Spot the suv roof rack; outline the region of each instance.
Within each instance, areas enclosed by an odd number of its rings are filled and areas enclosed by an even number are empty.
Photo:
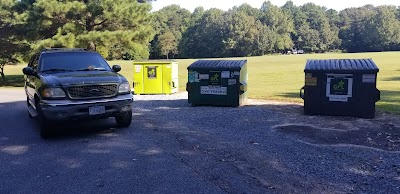
[[[88,51],[87,49],[83,48],[49,48],[47,49],[42,50],[44,51]]]

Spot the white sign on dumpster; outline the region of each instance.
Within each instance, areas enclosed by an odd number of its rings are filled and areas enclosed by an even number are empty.
[[[219,95],[227,95],[227,87],[213,86],[201,86],[200,89],[200,94]]]

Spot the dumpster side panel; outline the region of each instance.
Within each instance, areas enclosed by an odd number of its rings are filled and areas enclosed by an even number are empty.
[[[304,112],[306,115],[310,115],[321,114],[321,99],[323,91],[320,90],[325,83],[324,79],[325,75],[321,73],[311,72],[306,72],[305,78],[304,93]]]
[[[143,69],[144,71],[143,86],[144,84],[144,93],[147,94],[162,94],[163,92],[162,88],[163,86],[162,81],[163,83],[163,76],[162,65],[160,64],[145,64]]]
[[[143,78],[144,73],[143,64],[141,63],[135,63],[134,61],[133,65],[134,63],[133,83],[134,94],[142,94],[144,93],[143,82],[144,81]]]
[[[178,72],[179,67],[177,62],[173,62],[172,65],[172,86],[173,90],[172,88],[172,93],[174,93],[178,92],[179,86],[179,70]]]
[[[172,92],[172,65],[170,64],[163,64],[159,66],[162,68],[162,87],[162,93],[165,94],[171,94]]]
[[[162,72],[163,84],[162,88],[163,92],[161,93],[165,94],[169,94],[176,93],[178,90],[178,64],[175,62],[171,62],[173,63],[168,63],[162,64],[163,74]]]
[[[248,79],[247,64],[246,64],[244,65],[243,65],[240,71],[239,86],[239,105],[245,104],[247,100],[247,96],[248,92],[247,91],[248,87],[247,82],[248,84]]]
[[[209,105],[228,106],[231,104],[231,100],[226,97],[232,92],[223,81],[227,80],[220,78],[223,71],[219,70],[212,70],[208,71],[206,70],[200,69],[194,72],[195,76],[195,80],[192,84],[192,89],[191,94],[193,104],[200,105]]]
[[[358,80],[358,76],[352,73],[326,73],[325,79],[325,83],[322,88],[324,89],[321,92],[322,97],[321,106],[321,113],[327,115],[339,115],[350,116],[355,114],[355,107],[357,102],[359,89],[355,84]]]
[[[358,106],[359,106],[357,110],[359,110],[358,114],[360,117],[369,118],[373,118],[375,115],[375,105],[377,101],[379,101],[380,97],[380,93],[376,86],[377,82],[377,73],[370,72],[367,72],[359,74],[360,80],[360,86],[359,84],[360,90],[360,96],[361,100],[359,102]]]
[[[232,72],[234,76],[234,71],[213,70],[209,71],[201,69],[197,70],[189,70],[189,82],[187,83],[188,95],[188,102],[194,105],[201,105],[224,106],[231,106],[235,107],[240,105],[239,102],[239,93],[240,87],[239,76],[240,72],[238,70],[236,76],[230,77]],[[195,78],[191,80],[190,76]]]
[[[373,118],[375,114],[376,87],[375,84],[368,84],[362,83],[362,74],[357,72],[352,74],[353,81],[352,86],[351,97],[347,97],[346,99],[339,100],[335,99],[333,100],[329,97],[325,97],[321,104],[322,110],[321,114],[327,115],[342,116],[354,116],[366,118]],[[329,86],[327,84],[324,89]]]

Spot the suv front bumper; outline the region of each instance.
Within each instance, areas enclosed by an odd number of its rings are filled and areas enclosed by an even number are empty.
[[[80,100],[42,100],[40,103],[43,114],[46,119],[55,120],[68,120],[81,119],[102,118],[106,118],[120,115],[132,110],[131,104],[133,101],[133,94],[127,94],[125,95],[120,95],[116,97],[104,99]],[[96,106],[105,106],[105,113],[96,115],[89,115],[89,107],[93,107]]]

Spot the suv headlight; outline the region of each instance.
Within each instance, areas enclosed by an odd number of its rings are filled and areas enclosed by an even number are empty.
[[[66,95],[64,91],[60,88],[45,88],[42,93],[43,97],[48,98],[62,98],[66,97]]]
[[[128,83],[122,83],[119,85],[118,92],[118,93],[122,94],[123,93],[129,93],[131,92],[130,88],[130,84]]]

